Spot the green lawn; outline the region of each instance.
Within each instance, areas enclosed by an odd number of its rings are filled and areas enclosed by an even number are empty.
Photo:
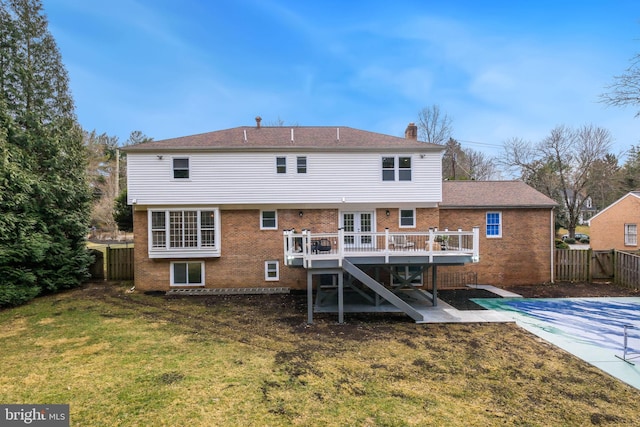
[[[305,325],[305,297],[290,295],[168,298],[127,292],[130,285],[89,284],[80,289],[38,299],[22,307],[0,311],[0,403],[70,403],[72,426],[330,426],[519,425],[524,426],[577,425],[640,425],[639,392],[512,325],[416,325],[404,316],[347,316],[348,324],[336,325],[334,316],[317,316],[317,324]]]

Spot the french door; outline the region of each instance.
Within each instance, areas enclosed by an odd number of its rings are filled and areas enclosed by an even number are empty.
[[[373,212],[342,212],[342,225],[345,233],[344,240],[345,247],[349,247],[353,248],[358,247],[369,247],[373,245],[373,236],[370,234],[373,230],[373,221],[374,217]]]

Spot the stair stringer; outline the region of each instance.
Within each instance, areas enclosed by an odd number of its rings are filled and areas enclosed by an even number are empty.
[[[397,308],[405,313],[417,322],[421,322],[425,320],[423,315],[413,307],[367,274],[348,260],[344,258],[342,265],[343,270],[347,272],[373,291]]]

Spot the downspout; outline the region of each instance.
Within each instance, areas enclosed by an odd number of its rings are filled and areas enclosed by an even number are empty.
[[[555,283],[555,267],[554,263],[555,259],[555,226],[554,221],[555,223],[554,207],[550,211],[550,233],[552,238],[551,241],[551,257],[550,261],[551,269],[550,273],[551,283]]]

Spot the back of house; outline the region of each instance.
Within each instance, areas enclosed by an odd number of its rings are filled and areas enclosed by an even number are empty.
[[[258,119],[255,126],[244,126],[185,137],[150,142],[127,147],[128,201],[134,208],[135,258],[135,285],[138,290],[163,290],[189,288],[273,288],[304,289],[309,283],[308,270],[355,260],[383,263],[386,274],[380,281],[388,285],[411,276],[411,284],[420,286],[425,280],[415,264],[425,268],[438,263],[477,272],[480,283],[499,285],[536,283],[552,281],[553,221],[554,202],[521,182],[442,182],[443,146],[417,141],[417,125],[410,123],[403,138],[346,127],[263,127]],[[442,245],[442,238],[450,236],[458,245]],[[302,236],[318,236],[306,244]],[[434,237],[436,232],[441,233],[439,243]]]

